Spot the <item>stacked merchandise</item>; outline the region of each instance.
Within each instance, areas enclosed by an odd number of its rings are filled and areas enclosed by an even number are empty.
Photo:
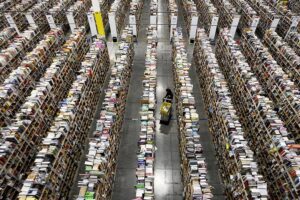
[[[227,184],[226,191],[227,199],[250,199],[268,199],[267,185],[264,180],[263,176],[258,173],[258,165],[254,157],[254,153],[250,148],[247,141],[244,136],[245,134],[236,111],[234,107],[227,83],[219,67],[208,38],[204,30],[202,29],[198,29],[194,53],[195,67],[196,65],[204,100],[208,113],[209,128],[214,141],[222,177],[226,186]]]
[[[299,90],[300,86],[300,58],[290,46],[275,32],[271,30],[268,30],[265,34],[264,39],[263,41],[265,46],[267,46],[269,50],[273,57],[276,61],[282,68],[285,72],[294,82],[298,87]],[[300,131],[300,126],[299,129]]]
[[[17,33],[15,28],[8,27],[4,29],[0,32],[0,52],[3,49],[8,47],[12,39],[13,40],[17,35]]]
[[[71,22],[69,19],[69,24],[72,30],[72,27],[74,27],[73,30],[74,32],[75,28],[77,28],[79,27],[88,25],[87,18],[88,17],[84,17],[91,6],[91,0],[84,1],[82,0],[78,0],[71,6],[70,7],[67,12],[68,13],[67,16],[67,18],[69,14],[72,14],[72,17]]]
[[[17,26],[18,30],[20,31],[24,31],[28,26],[29,25],[25,15],[27,11],[37,3],[37,0],[21,0],[23,1],[19,3],[12,7],[8,10],[5,11],[8,13],[9,13],[15,24],[12,26],[9,19],[6,17],[8,22],[10,23],[11,27]]]
[[[70,35],[70,39],[64,44],[61,50],[57,52],[56,57],[51,65],[40,80],[35,89],[32,91],[30,96],[26,98],[26,102],[21,107],[20,112],[17,113],[13,123],[9,126],[2,129],[0,137],[0,173],[1,179],[0,186],[2,190],[0,190],[0,196],[4,199],[16,199],[16,196],[20,190],[20,183],[24,177],[23,176],[27,171],[33,162],[34,157],[38,150],[38,145],[42,142],[42,138],[46,136],[47,131],[50,126],[58,108],[59,103],[66,95],[75,77],[76,73],[85,54],[88,49],[87,35],[86,30],[82,28],[75,33]],[[36,192],[30,190],[29,186],[29,192]],[[22,191],[25,193],[25,189]]]
[[[168,14],[169,12],[168,22],[170,31],[171,33],[172,29],[177,27],[177,22],[178,12],[178,8],[177,4],[175,0],[168,0]]]
[[[139,31],[141,15],[143,7],[144,2],[142,1],[144,0],[134,0],[130,2],[129,19],[129,23],[130,27],[133,31],[133,36],[136,37],[137,37]]]
[[[0,30],[2,30],[4,28],[9,26],[9,25],[5,17],[5,12],[11,8],[16,2],[13,0],[7,0],[5,1],[0,3]]]
[[[270,199],[299,199],[299,195],[298,181],[300,176],[299,171],[300,162],[298,158],[300,154],[300,151],[292,146],[296,142],[288,138],[292,135],[286,129],[283,121],[280,120],[274,109],[274,105],[264,92],[262,87],[247,62],[236,43],[228,32],[228,30],[224,30],[218,37],[216,49],[216,56],[220,67],[223,72],[228,83],[228,86],[232,95],[232,100],[241,120],[249,146],[255,153],[259,169],[263,175],[267,182]]]
[[[212,1],[216,7],[220,16],[218,23],[218,27],[219,29],[227,27],[229,27],[234,31],[230,32],[234,35],[239,23],[240,17],[240,16],[237,9],[228,1],[230,0],[212,0]]]
[[[43,40],[39,42],[35,49],[26,55],[24,59],[18,67],[18,68],[12,71],[9,76],[0,87],[0,108],[1,112],[0,121],[0,126],[2,127],[10,124],[10,120],[13,119],[15,114],[21,106],[25,101],[25,99],[31,92],[34,88],[36,83],[44,73],[47,68],[49,67],[52,62],[52,59],[55,55],[55,53],[58,49],[64,42],[64,36],[63,32],[59,29],[53,29],[45,35]]]
[[[298,0],[289,0],[288,2],[288,6],[290,10],[291,9],[294,13],[300,14],[300,1]]]
[[[108,87],[105,92],[105,96],[99,118],[96,125],[96,129],[93,134],[94,137],[89,139],[89,149],[86,156],[85,167],[85,174],[83,175],[78,183],[80,190],[77,200],[92,199],[99,200],[110,199],[116,171],[116,165],[117,155],[119,147],[120,133],[123,122],[126,102],[131,74],[131,69],[134,53],[134,48],[132,40],[132,31],[127,26],[123,31],[120,42],[118,44],[118,49],[116,53],[116,63],[112,66],[110,79]]]
[[[193,0],[182,0],[183,13],[186,29],[187,27],[188,37],[189,37],[191,41],[189,42],[193,43],[195,38],[195,36],[194,32],[196,31],[198,24],[198,14],[196,5]]]
[[[66,14],[66,10],[73,4],[75,0],[63,0],[65,1],[60,1],[49,10],[48,13],[51,15],[47,15],[47,19],[50,26],[50,28],[57,28],[58,26],[62,28],[64,32],[68,31],[68,27],[69,28],[67,19]],[[89,1],[91,0],[87,0]],[[51,16],[53,17],[50,17]]]
[[[212,27],[214,26],[216,27],[218,23],[219,17],[218,11],[217,10],[210,0],[200,0],[196,2],[196,3],[198,11],[200,14],[200,20],[203,26],[207,33],[210,33]]]
[[[0,66],[1,70],[0,79],[0,84],[2,84],[6,78],[7,78],[11,71],[17,68],[23,59],[26,55],[26,51],[27,52],[34,48],[37,43],[39,42],[42,37],[41,33],[40,32],[37,27],[33,28],[30,28],[22,33],[17,37],[13,40],[7,48],[2,50],[0,54]]]
[[[60,109],[50,129],[39,146],[39,151],[35,158],[33,166],[24,183],[19,195],[19,199],[67,199],[78,167],[78,162],[84,149],[84,145],[92,119],[100,94],[99,90],[103,85],[109,66],[109,58],[107,48],[105,42],[100,40],[96,40],[90,45],[90,49],[81,65],[81,68],[77,74],[76,79],[73,83],[67,97],[61,102]]]
[[[287,36],[286,38],[285,36],[285,40],[289,45],[295,52],[299,57],[300,55],[300,33],[294,32],[290,32]]]
[[[297,27],[300,19],[300,16],[292,12],[288,9],[286,7],[280,6],[279,5],[278,10],[282,16],[281,20],[280,20],[278,25],[276,31],[279,35],[280,36],[284,38],[290,31],[297,31]]]
[[[275,30],[279,21],[280,17],[281,17],[280,14],[277,9],[269,5],[264,1],[248,0],[247,1],[252,8],[259,14],[260,18],[257,29],[256,31],[261,38],[264,36],[265,31],[271,28],[271,29]]]
[[[207,181],[207,171],[205,159],[203,156],[203,149],[200,141],[199,128],[199,117],[196,110],[196,103],[193,94],[193,85],[189,76],[189,71],[190,65],[188,61],[182,33],[180,29],[176,29],[178,30],[174,33],[173,42],[172,55],[174,79],[175,83],[175,93],[177,116],[179,134],[180,148],[181,162],[182,176],[184,188],[184,193],[185,199],[212,199],[213,197],[210,186]]]
[[[249,30],[244,30],[241,40],[241,47],[244,54],[249,63],[268,96],[274,103],[280,117],[284,121],[287,128],[294,136],[296,140],[300,139],[299,135],[300,129],[300,106],[299,89],[294,83],[276,62],[268,51],[263,45],[259,39],[255,36],[253,32]]]
[[[153,30],[157,31],[157,26],[153,25],[149,25],[147,33],[147,43],[146,56],[144,76],[142,83],[143,83],[143,93],[141,101],[141,109],[140,113],[141,117],[141,128],[139,136],[138,147],[139,149],[137,155],[138,165],[136,169],[137,184],[136,185],[136,198],[142,200],[154,200],[154,173],[155,151],[155,144],[156,122],[155,118],[156,102],[157,71],[156,69],[157,61],[157,49],[156,36],[153,31]]]
[[[111,4],[110,10],[108,15],[110,19],[110,25],[111,29],[115,29],[115,31],[117,35],[121,32],[126,18],[126,14],[129,6],[130,4],[130,0],[115,0],[112,5]],[[111,21],[112,18],[114,22],[114,25]],[[111,26],[115,26],[117,28],[115,28]],[[114,37],[116,36],[114,35],[113,35]]]
[[[241,17],[240,22],[238,27],[241,33],[244,28],[250,28],[254,31],[255,31],[259,22],[259,18],[258,13],[245,1],[247,0],[230,0],[230,1],[237,9],[241,15]]]
[[[45,0],[47,1],[40,2],[36,4],[30,9],[26,12],[26,17],[28,22],[30,26],[38,26],[41,32],[44,33],[48,32],[50,28],[46,18],[45,11],[47,11],[58,1],[49,0]]]

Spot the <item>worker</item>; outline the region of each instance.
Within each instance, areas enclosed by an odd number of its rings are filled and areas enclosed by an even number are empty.
[[[164,98],[164,99],[166,102],[170,102],[171,103],[173,99],[173,94],[171,90],[172,89],[167,88],[166,90],[166,94]]]

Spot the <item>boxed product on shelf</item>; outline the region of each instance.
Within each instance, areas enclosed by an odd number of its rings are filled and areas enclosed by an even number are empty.
[[[26,55],[26,51],[27,52],[34,48],[37,43],[39,42],[42,37],[41,33],[38,29],[38,27],[32,28],[31,27],[26,30],[16,37],[14,39],[5,50],[4,48],[0,53],[0,65],[1,69],[0,80],[0,84],[2,84],[6,78],[7,78],[11,71],[17,68],[23,59]]]
[[[191,43],[193,43],[196,35],[196,31],[198,24],[198,20],[199,14],[198,14],[196,5],[193,0],[183,0],[181,2],[183,9],[183,13],[185,24],[190,42]]]
[[[56,57],[51,65],[46,71],[43,76],[36,85],[35,89],[31,93],[31,95],[26,98],[26,102],[21,106],[20,110],[16,115],[15,119],[12,120],[12,124],[2,129],[0,136],[0,174],[2,178],[0,184],[1,189],[0,192],[0,196],[6,199],[6,198],[15,199],[20,190],[20,183],[24,177],[23,176],[32,164],[34,157],[38,150],[38,146],[42,141],[42,139],[46,134],[58,109],[59,103],[66,95],[75,77],[77,71],[84,56],[88,49],[87,34],[85,28],[80,28],[76,33],[72,34],[60,50],[56,53]],[[15,179],[14,177],[20,177],[19,179]]]
[[[203,29],[198,29],[194,53],[194,59],[197,73],[199,77],[201,89],[203,95],[208,117],[209,129],[213,137],[221,174],[223,182],[227,187],[225,187],[227,199],[268,199],[267,185],[263,176],[259,173],[258,166],[254,153],[250,148],[247,140],[245,136],[245,131],[242,126],[236,110],[234,106],[227,82],[221,71],[211,45],[208,37]]]
[[[200,1],[196,1],[196,5],[199,13],[200,13],[200,21],[206,31],[209,35],[210,40],[214,40],[216,32],[219,19],[219,15],[218,11],[211,1],[209,0],[198,0]]]
[[[241,38],[241,48],[248,62],[253,70],[268,96],[273,101],[275,106],[282,121],[284,121],[286,128],[293,134],[295,140],[299,140],[300,124],[300,107],[299,88],[295,84],[290,78],[277,63],[259,39],[255,35],[251,30],[244,30],[243,34]]]
[[[208,183],[207,170],[205,159],[203,155],[203,149],[201,143],[201,135],[199,135],[199,117],[196,108],[195,98],[193,95],[193,85],[189,76],[190,63],[188,63],[187,54],[185,48],[185,44],[182,33],[182,31],[179,27],[174,33],[173,39],[172,52],[173,70],[175,86],[175,95],[179,136],[180,145],[179,143],[181,159],[181,171],[184,189],[184,199],[213,199],[212,188]]]
[[[8,27],[4,29],[0,32],[0,52],[3,49],[8,47],[11,41],[12,40],[18,35],[15,28]]]
[[[76,76],[76,78],[71,87],[66,98],[62,101],[58,113],[47,134],[43,139],[39,147],[39,151],[34,159],[34,164],[23,185],[18,199],[36,198],[41,199],[63,199],[68,197],[78,166],[77,162],[80,161],[81,154],[84,152],[84,144],[87,137],[92,118],[100,95],[99,89],[103,86],[104,81],[109,68],[109,59],[107,47],[104,41],[96,40],[90,46],[90,50],[85,56],[80,69]]]
[[[290,9],[295,13],[300,14],[300,1],[296,0],[288,0],[288,5],[289,9]]]
[[[229,0],[220,0],[222,1],[216,0],[212,0],[212,1],[217,9],[219,14],[218,28],[221,29],[221,28],[230,27],[230,33],[234,36],[236,32],[237,28],[239,24],[240,18],[241,17],[238,11]]]
[[[297,186],[300,174],[298,172],[300,164],[298,159],[300,152],[295,145],[295,141],[291,139],[292,134],[288,132],[283,121],[279,117],[275,109],[275,105],[267,96],[247,61],[245,57],[242,53],[238,44],[233,39],[226,29],[219,35],[216,48],[216,56],[220,67],[227,81],[232,97],[233,102],[242,123],[248,143],[251,149],[255,153],[258,164],[259,170],[263,175],[267,183],[270,199],[299,199],[299,188]]]
[[[263,42],[265,46],[267,46],[273,57],[276,61],[282,68],[285,72],[298,87],[299,90],[300,86],[300,58],[290,46],[274,31],[270,30],[267,30],[265,34]]]
[[[79,192],[77,199],[79,200],[88,199],[95,199],[97,200],[110,199],[112,191],[114,178],[116,171],[116,161],[119,147],[120,131],[123,123],[126,101],[131,73],[131,69],[134,53],[133,39],[132,30],[128,27],[126,27],[121,34],[121,39],[118,44],[118,48],[116,52],[116,61],[111,68],[110,80],[107,88],[105,91],[105,96],[99,116],[96,125],[96,129],[93,134],[93,137],[89,139],[89,148],[85,162],[85,173],[81,175],[80,181],[78,182]]]
[[[130,1],[128,0],[115,0],[112,4],[110,8],[110,10],[108,14],[109,21],[111,32],[112,38],[113,36],[113,41],[117,41],[118,37],[118,36],[121,32],[126,18],[128,8],[130,4]]]
[[[299,57],[300,55],[300,33],[296,32],[290,32],[284,39],[295,52]]]
[[[50,65],[55,54],[55,53],[65,40],[63,32],[59,29],[53,29],[47,33],[44,37],[31,52],[27,53],[24,59],[17,68],[10,73],[7,79],[0,86],[0,109],[1,113],[0,118],[0,127],[2,127],[10,124],[11,120],[14,118],[15,114],[24,102],[26,98],[34,88],[36,83],[44,73],[45,71]]]
[[[147,43],[145,61],[145,67],[144,76],[142,81],[143,87],[143,93],[141,99],[140,119],[141,123],[141,127],[139,135],[138,146],[137,158],[136,179],[136,199],[154,200],[154,173],[155,153],[156,149],[155,145],[156,135],[156,121],[155,117],[156,103],[157,69],[157,47],[156,36],[157,26],[153,25],[150,25],[147,30]]]
[[[143,7],[144,2],[142,1],[144,0],[134,0],[130,2],[129,17],[129,25],[133,32],[133,37],[137,37],[138,35],[140,25],[141,15]]]

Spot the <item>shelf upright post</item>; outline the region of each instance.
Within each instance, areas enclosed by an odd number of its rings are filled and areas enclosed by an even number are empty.
[[[28,22],[31,27],[36,27],[37,25],[35,22],[33,15],[32,17],[33,13],[27,12],[25,15],[26,18]]]
[[[198,17],[199,19],[198,15],[196,16],[192,16],[191,21],[191,26],[190,24],[191,28],[190,26],[189,39],[190,43],[194,43],[196,36],[196,32],[198,24]]]
[[[172,15],[171,13],[170,20],[170,40],[173,36],[173,30],[177,28],[178,14],[177,12],[176,15]]]
[[[271,29],[273,31],[275,31],[277,27],[280,20],[280,16],[276,15],[273,20],[271,24],[270,30]]]
[[[259,22],[260,18],[261,17],[257,17],[253,18],[253,21],[252,21],[250,29],[254,32],[255,32]]]
[[[5,16],[7,20],[8,24],[9,22],[10,27],[15,28],[16,32],[19,34],[20,34],[20,30],[18,28],[17,23],[16,25],[15,21],[12,16],[11,13],[6,13]]]
[[[46,17],[49,25],[51,29],[53,29],[57,28],[57,26],[54,19],[52,14],[47,14]]]
[[[232,25],[231,23],[230,33],[232,36],[233,37],[234,37],[239,23],[240,17],[240,15],[234,15],[233,18]]]
[[[72,33],[74,33],[76,28],[76,26],[74,16],[73,11],[67,11],[67,16],[66,14],[68,22]]]
[[[212,42],[213,40],[214,42],[216,33],[219,17],[220,16],[215,15],[212,17],[211,25],[209,33],[209,38]]]

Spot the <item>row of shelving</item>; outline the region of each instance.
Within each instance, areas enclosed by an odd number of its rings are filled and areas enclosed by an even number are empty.
[[[5,50],[4,48],[0,53],[0,64],[1,68],[0,83],[2,84],[12,71],[17,68],[26,55],[27,52],[31,51],[40,40],[42,38],[42,34],[37,27],[33,28],[30,28],[26,30],[20,34],[16,37],[14,39]]]
[[[196,5],[193,0],[182,0],[181,2],[183,9],[183,13],[185,24],[187,31],[190,43],[194,43],[194,42],[196,35],[196,31],[198,24],[198,22],[199,14],[198,14]]]
[[[139,29],[141,22],[140,24],[142,10],[143,8],[143,4],[144,4],[143,0],[134,0],[130,2],[129,17],[129,25],[133,32],[133,37],[136,39],[138,35]]]
[[[110,26],[111,36],[114,42],[118,41],[118,37],[121,32],[124,25],[125,20],[127,16],[127,11],[130,5],[130,0],[115,0],[111,6],[108,14],[109,22]]]
[[[292,134],[294,134],[294,139],[299,140],[300,122],[300,108],[299,89],[286,73],[282,69],[276,62],[268,51],[263,45],[253,32],[249,30],[245,30],[241,38],[241,48],[244,55],[253,71],[256,75],[264,90],[268,95],[273,102],[281,119],[285,122],[285,125]]]
[[[36,82],[41,78],[45,71],[51,64],[56,52],[64,42],[64,33],[59,29],[53,29],[47,33],[44,37],[31,52],[27,54],[23,61],[18,66],[18,67],[11,72],[8,77],[0,86],[0,108],[1,112],[0,121],[0,127],[6,126],[10,124],[13,118],[14,120],[15,114],[25,101],[27,97],[35,87]]]
[[[178,126],[179,138],[179,148],[181,159],[181,171],[184,189],[184,199],[212,199],[213,197],[211,187],[208,183],[207,178],[207,168],[204,156],[203,155],[203,149],[201,143],[201,135],[199,135],[199,117],[196,108],[195,98],[193,95],[193,85],[189,76],[190,63],[188,63],[187,54],[185,47],[185,43],[183,39],[182,31],[178,28],[174,33],[173,39],[172,52],[173,71],[175,86],[175,94]]]
[[[61,50],[57,52],[52,64],[46,71],[43,76],[36,85],[35,89],[31,93],[31,95],[26,98],[26,102],[22,105],[12,124],[2,129],[0,137],[0,166],[1,181],[0,183],[1,189],[0,194],[3,199],[15,199],[20,190],[20,183],[22,183],[24,177],[22,175],[27,172],[34,160],[35,156],[39,149],[38,148],[46,134],[58,109],[60,101],[65,98],[79,68],[82,60],[88,49],[87,33],[85,28],[80,28],[76,33],[72,34],[63,46]]]
[[[131,73],[131,68],[134,54],[133,37],[132,30],[127,27],[122,32],[121,37],[116,54],[116,61],[111,68],[111,73],[108,87],[105,91],[105,97],[103,102],[101,111],[99,116],[96,116],[97,121],[96,125],[96,129],[93,133],[93,137],[89,139],[89,147],[84,164],[85,166],[85,173],[81,175],[80,180],[78,183],[79,191],[77,199],[95,199],[97,200],[110,199],[115,177],[117,163],[116,162],[120,140],[120,133],[123,122],[127,95]]]
[[[296,0],[288,0],[288,5],[289,9],[290,9],[294,12],[298,14],[300,14],[300,1]]]
[[[38,199],[67,199],[78,167],[78,163],[84,150],[84,145],[88,132],[97,103],[100,96],[99,88],[102,88],[109,66],[109,57],[107,47],[104,41],[99,40],[95,40],[90,46],[89,52],[85,56],[78,73],[76,75],[76,79],[72,84],[67,96],[60,104],[60,108],[49,130],[39,146],[39,151],[34,158],[34,164],[24,183],[19,195],[19,199],[31,198]]]
[[[195,64],[198,75],[200,81],[201,89],[206,107],[209,125],[209,129],[213,137],[221,174],[224,184],[228,186],[225,188],[227,199],[268,199],[267,185],[263,177],[258,171],[258,164],[255,159],[254,152],[251,150],[245,137],[245,133],[240,122],[237,112],[233,105],[231,94],[229,90],[228,85],[221,71],[209,40],[204,30],[205,29],[198,29],[196,42],[194,52],[194,56]]]
[[[87,12],[90,8],[91,6],[91,2],[90,0],[86,1],[78,0],[80,1],[77,1],[72,5],[70,7],[67,11],[67,14],[66,14],[68,22],[69,25],[72,33],[76,30],[76,28],[83,26],[87,26],[88,25],[87,21],[87,17],[83,17],[81,16],[85,16]]]
[[[220,34],[217,41],[216,52],[216,56],[218,63],[226,78],[232,97],[233,102],[239,116],[244,129],[246,138],[250,147],[255,154],[258,162],[259,171],[263,174],[268,186],[268,192],[271,199],[299,199],[299,174],[298,172],[300,164],[298,159],[300,152],[295,145],[295,140],[289,139],[292,135],[286,129],[284,123],[279,117],[275,110],[275,106],[271,100],[267,96],[244,56],[239,46],[233,39],[228,30],[224,30]],[[260,73],[257,77],[268,77]],[[250,42],[251,35],[247,36]]]
[[[299,90],[300,86],[300,58],[290,46],[275,32],[271,30],[270,30],[265,33],[265,35],[263,41],[264,45],[268,48],[274,59],[282,68],[285,72],[290,78],[298,87]],[[300,126],[299,129],[297,130],[300,130]]]
[[[147,40],[146,55],[144,76],[142,81],[143,87],[143,93],[141,99],[141,103],[140,116],[141,126],[138,143],[137,162],[136,175],[137,179],[136,190],[136,198],[141,199],[154,200],[154,172],[155,154],[156,148],[155,144],[156,136],[156,122],[155,115],[157,98],[156,100],[157,74],[157,49],[156,34],[153,32],[158,30],[156,25],[149,25],[147,32]]]

